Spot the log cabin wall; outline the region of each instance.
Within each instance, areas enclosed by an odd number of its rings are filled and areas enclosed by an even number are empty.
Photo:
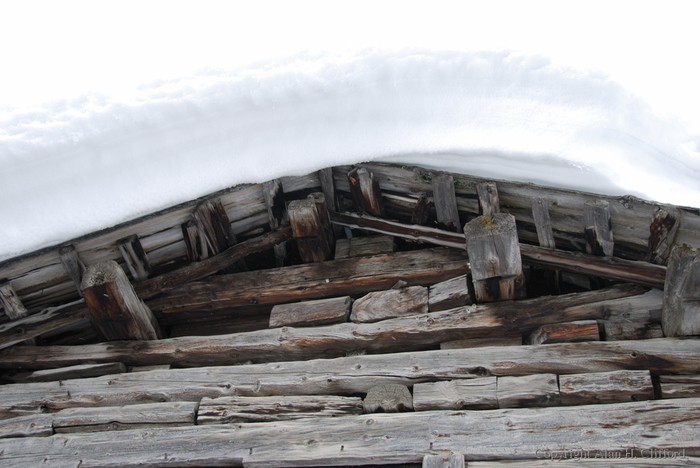
[[[613,466],[631,454],[640,463],[697,465],[700,454],[700,350],[697,293],[700,235],[700,213],[695,209],[663,205],[630,197],[613,197],[406,167],[374,163],[330,168],[305,176],[236,187],[0,264],[0,294],[5,314],[0,321],[0,460],[4,466],[317,466],[322,465],[495,466],[496,460],[538,465],[577,450],[605,457]],[[487,238],[499,219],[515,224],[505,257],[498,236],[475,248],[463,227],[473,221]],[[109,274],[88,274],[110,263]],[[132,331],[110,335],[105,328]]]

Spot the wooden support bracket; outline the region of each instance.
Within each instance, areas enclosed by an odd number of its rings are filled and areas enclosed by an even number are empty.
[[[432,179],[433,195],[438,224],[441,229],[457,232],[462,232],[462,226],[459,217],[454,186],[454,181],[452,175],[446,174],[442,174]]]
[[[546,200],[540,197],[533,199],[532,208],[533,216],[537,232],[539,244],[542,247],[552,249],[556,247],[548,208]]]
[[[378,182],[374,177],[373,173],[364,168],[355,168],[348,172],[348,180],[350,185],[350,189],[359,213],[368,213],[374,216],[384,217],[384,209]]]
[[[594,255],[611,257],[613,253],[614,244],[612,227],[610,214],[609,203],[603,200],[590,200],[585,202],[584,211],[584,219],[585,229],[584,234],[586,242],[586,253]]]
[[[318,193],[311,195],[303,200],[295,200],[290,202],[288,210],[294,238],[295,238],[303,261],[307,263],[325,261],[333,258],[334,248],[334,239],[323,194]]]
[[[28,315],[28,311],[24,306],[21,300],[15,291],[10,282],[5,282],[0,285],[0,302],[3,306],[6,314],[10,320],[16,320]]]
[[[492,182],[484,182],[477,185],[477,192],[479,203],[479,215],[490,216],[496,213],[500,213],[500,203],[496,183]]]
[[[139,282],[145,280],[151,275],[152,269],[147,255],[137,235],[133,235],[126,238],[122,239],[117,243],[120,251],[134,280]]]
[[[662,324],[665,337],[700,335],[700,250],[686,245],[681,245],[673,248],[669,259],[664,294],[662,314]]]
[[[136,294],[126,275],[116,262],[108,261],[95,264],[88,267],[83,278],[82,285],[83,296],[96,326],[109,341],[120,340],[153,340],[164,337],[156,319],[150,310]]]
[[[675,241],[676,236],[680,226],[680,214],[678,209],[670,206],[664,207],[657,207],[650,227],[650,233],[646,260],[652,263],[665,265],[667,261]]]
[[[82,294],[80,285],[81,285],[82,276],[85,270],[85,266],[78,256],[75,246],[71,244],[59,249],[59,255],[64,269],[75,285],[78,292]]]

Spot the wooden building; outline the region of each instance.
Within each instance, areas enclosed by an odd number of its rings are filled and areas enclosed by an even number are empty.
[[[0,322],[0,466],[99,467],[114,466],[423,466],[427,467],[614,466],[700,466],[700,216],[700,210],[654,203],[628,196],[613,197],[392,165],[374,163],[325,169],[313,174],[237,187],[0,264],[0,299],[5,310]]]

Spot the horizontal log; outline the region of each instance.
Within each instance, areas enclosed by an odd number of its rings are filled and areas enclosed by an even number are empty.
[[[413,386],[413,402],[415,411],[477,409],[498,409],[497,386],[497,377],[485,377],[483,378],[454,380],[422,383],[418,383]]]
[[[571,252],[555,249],[551,249],[520,243],[520,250],[524,263],[538,265],[569,272],[585,274],[613,280],[636,283],[652,287],[663,289],[666,275],[666,267],[641,261],[633,261],[615,257],[610,258],[593,256],[578,252]],[[460,234],[416,225],[408,225],[366,216],[344,213],[330,213],[332,222],[347,227],[364,229],[398,237],[450,247],[464,249],[466,245],[464,236]]]
[[[31,382],[43,382],[82,378],[95,377],[112,374],[116,374],[126,372],[126,366],[122,363],[116,361],[111,363],[95,364],[86,364],[54,369],[47,369],[35,371],[26,376],[26,381]]]
[[[374,291],[356,300],[352,306],[352,311],[349,318],[351,322],[362,323],[374,322],[405,315],[409,315],[424,314],[428,312],[428,288],[421,286],[413,286],[411,287],[404,287],[382,291]]]
[[[194,466],[218,466],[243,464],[247,467],[334,466],[366,464],[369,459],[374,463],[420,463],[427,453],[462,452],[466,460],[521,459],[536,459],[548,450],[584,449],[590,452],[621,452],[634,447],[640,454],[655,451],[676,452],[681,456],[700,456],[700,399],[680,399],[590,406],[584,411],[577,407],[496,410],[490,411],[436,411],[412,413],[359,415],[332,419],[323,418],[255,424],[166,428],[149,431],[122,431],[106,434],[57,435],[50,438],[5,439],[0,442],[1,459],[6,467],[39,466],[45,459],[58,466],[116,466],[161,466],[166,463]]]
[[[557,375],[549,373],[550,374],[537,374],[525,376],[505,376],[497,378],[497,396],[499,408],[535,407],[558,406],[560,403],[560,396]]]
[[[80,346],[48,346],[37,349],[10,349],[0,353],[0,368],[15,368],[28,369],[62,367],[86,363],[123,362],[128,365],[170,364],[179,367],[207,365],[226,365],[250,361],[254,363],[339,357],[351,352],[382,353],[437,348],[441,342],[504,334],[525,333],[544,324],[578,320],[607,319],[615,315],[638,309],[659,308],[658,295],[633,285],[624,285],[604,290],[510,302],[465,307],[426,314],[400,317],[367,324],[345,323],[334,325],[303,328],[286,327],[233,334],[202,337],[183,337],[152,341],[104,343]]]
[[[8,417],[35,412],[42,408],[52,411],[79,406],[115,406],[139,403],[170,401],[197,401],[203,397],[297,395],[351,395],[367,393],[371,387],[383,384],[401,384],[411,386],[417,383],[441,380],[466,379],[488,376],[519,376],[546,373],[561,375],[624,370],[648,370],[655,374],[694,374],[700,372],[700,339],[665,339],[633,341],[568,343],[547,345],[425,351],[382,355],[364,355],[325,360],[281,362],[276,363],[149,371],[58,382],[0,385],[0,417]]]
[[[466,274],[456,277],[431,286],[429,292],[429,307],[432,312],[445,310],[470,304],[472,303],[468,290]]]
[[[187,285],[146,302],[152,310],[167,314],[191,311],[205,311],[254,305],[272,305],[337,296],[361,294],[390,288],[399,280],[404,280],[410,285],[430,285],[468,272],[468,266],[465,252],[439,248],[369,257],[346,259],[227,275],[220,275]]]
[[[325,325],[346,322],[351,309],[352,300],[348,295],[343,297],[306,301],[295,303],[275,305],[272,309],[269,321],[269,328],[275,328],[285,326],[306,326]]]
[[[573,322],[561,323],[541,326],[531,334],[526,342],[531,345],[536,345],[563,342],[592,341],[600,340],[598,324],[597,320],[583,320]]]
[[[662,398],[679,398],[700,397],[700,375],[661,375],[659,378]]]
[[[507,335],[491,337],[472,338],[470,339],[443,342],[439,345],[441,349],[451,349],[470,348],[494,346],[519,346],[523,344],[523,337],[519,334],[515,334],[513,335]]]
[[[50,436],[54,433],[53,429],[52,420],[47,414],[31,414],[29,415],[16,417],[11,419],[0,419],[0,439],[8,438],[27,437],[46,437]]]
[[[640,401],[654,399],[654,392],[651,377],[648,371],[632,371],[627,370],[613,372],[570,375],[561,376],[559,380],[562,405],[580,405],[604,403],[616,403],[630,401]]]

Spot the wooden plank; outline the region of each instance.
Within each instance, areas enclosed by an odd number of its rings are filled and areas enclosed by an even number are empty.
[[[414,411],[413,398],[407,386],[399,384],[385,384],[373,387],[369,390],[363,401],[363,405],[364,413],[393,413],[410,411]]]
[[[547,201],[541,197],[535,197],[532,202],[532,209],[534,222],[536,227],[539,244],[542,248],[555,249],[556,247],[554,236],[551,223]]]
[[[335,298],[323,299],[312,301],[306,301],[297,303],[283,304],[273,306],[269,321],[270,328],[286,326],[310,326],[325,325],[346,322],[350,313],[352,303],[352,299],[348,296]]]
[[[586,252],[591,255],[612,257],[613,253],[614,243],[612,226],[610,214],[609,202],[600,199],[586,201],[584,207],[584,219],[585,229],[584,236],[586,240]]]
[[[582,321],[568,322],[541,326],[532,333],[530,335],[526,341],[526,344],[533,345],[537,345],[553,343],[589,341],[598,341],[600,338],[600,334],[597,320],[584,320]]]
[[[646,260],[653,263],[658,264],[665,265],[672,249],[680,226],[680,213],[677,208],[670,206],[656,207],[652,221],[650,226],[650,230]]]
[[[700,250],[685,245],[674,247],[669,258],[669,263],[664,292],[664,298],[662,314],[662,323],[664,335],[669,337],[693,335],[700,335]]]
[[[162,403],[134,404],[126,406],[116,407],[66,408],[50,416],[56,433],[90,432],[124,430],[139,428],[151,428],[171,426],[194,425],[196,417],[198,402],[164,402]]]
[[[497,378],[497,396],[499,408],[536,407],[557,406],[560,404],[560,395],[557,374],[539,374],[524,376],[506,376]]]
[[[602,333],[605,339],[609,341],[616,340],[637,340],[644,339],[663,338],[664,334],[660,322],[620,322],[598,321],[602,328]]]
[[[438,311],[467,305],[472,302],[469,293],[467,285],[467,275],[461,275],[459,276],[430,286],[429,293],[429,305],[430,311]]]
[[[206,236],[210,248],[213,254],[217,254],[229,248],[237,243],[237,239],[231,227],[230,221],[221,201],[222,200],[208,200],[198,205],[193,213],[194,217],[200,224]]]
[[[134,235],[120,240],[117,244],[120,252],[130,272],[133,279],[138,282],[146,279],[151,275],[152,271],[148,257],[142,246],[138,236]]]
[[[537,453],[538,459],[497,461],[469,461],[469,468],[527,468],[550,467],[554,466],[588,468],[628,468],[632,465],[636,468],[681,467],[693,467],[700,466],[700,458],[686,456],[683,450],[677,451],[662,449],[640,449],[635,447],[616,450],[605,449],[601,450],[587,450],[577,447],[562,449],[547,449],[541,450]]]
[[[356,352],[381,353],[424,349],[438,346],[440,342],[505,334],[522,333],[547,323],[602,318],[608,318],[619,310],[659,308],[647,294],[640,294],[642,288],[621,286],[606,290],[525,300],[514,303],[491,304],[395,318],[373,323],[351,323],[305,328],[282,327],[235,334],[204,337],[185,337],[151,341],[93,344],[78,347],[44,346],[40,352],[29,349],[18,351],[11,349],[0,353],[0,368],[39,368],[62,367],[90,362],[123,362],[128,365],[172,364],[177,366],[222,365],[247,362],[258,362],[337,357]]]
[[[494,346],[519,346],[523,344],[523,340],[521,334],[512,334],[514,335],[509,335],[489,337],[484,337],[442,342],[440,345],[440,349],[451,349],[472,348],[476,348]]]
[[[430,212],[430,208],[431,202],[424,192],[419,195],[419,196],[411,213],[411,224],[423,225],[427,222]]]
[[[200,225],[193,220],[189,220],[181,225],[184,240],[186,245],[187,255],[190,262],[198,262],[209,257],[209,253],[207,245],[206,235]]]
[[[496,213],[500,213],[500,202],[499,200],[497,186],[495,182],[483,182],[476,186],[479,203],[479,214],[485,216],[490,216]]]
[[[367,236],[365,237],[353,237],[349,239],[338,239],[336,242],[335,259],[340,259],[375,255],[388,254],[395,252],[396,248],[393,237],[389,236]]]
[[[53,369],[36,370],[25,377],[28,382],[44,382],[94,377],[106,375],[122,373],[126,372],[126,367],[123,363],[116,362],[112,363],[86,364]]]
[[[45,414],[35,414],[6,419],[0,419],[0,439],[24,437],[48,437],[54,434],[52,420],[50,416]],[[0,453],[0,461],[2,455]]]
[[[27,316],[28,312],[24,305],[12,286],[11,282],[5,282],[0,285],[0,302],[3,306],[6,314],[10,320],[16,320]]]
[[[197,424],[201,425],[281,421],[306,418],[323,417],[336,417],[363,413],[363,403],[360,397],[333,396],[329,395],[311,396],[302,395],[296,396],[236,397],[202,398],[197,414]]]
[[[454,178],[450,175],[442,174],[432,180],[433,197],[438,221],[438,226],[442,229],[455,232],[462,232],[462,225],[459,217],[454,186]]]
[[[349,318],[351,322],[362,323],[368,323],[406,315],[425,314],[429,312],[428,301],[428,288],[421,286],[415,286],[383,291],[378,291],[372,292],[356,300],[352,306],[352,311]]]
[[[295,200],[290,203],[288,209],[293,235],[296,241],[303,261],[308,263],[313,262],[320,262],[332,259],[334,254],[332,233],[326,228],[320,207],[315,198],[311,196],[303,200]]]
[[[497,389],[497,377],[484,377],[482,378],[454,380],[434,382],[418,383],[413,386],[413,400],[415,411],[452,410],[473,410],[494,409],[498,408]]]
[[[470,259],[470,265],[477,302],[489,302],[524,298],[526,293],[515,219],[512,215],[497,213],[491,216],[482,216],[471,221],[465,225],[466,248]]]
[[[666,274],[666,268],[662,266],[640,261],[631,261],[616,257],[598,257],[581,253],[550,249],[521,243],[520,250],[523,261],[527,263],[580,274],[587,274],[607,279],[641,284],[652,287],[663,288]],[[345,213],[331,213],[332,222],[340,225],[358,229],[362,229],[417,241],[427,242],[448,247],[465,249],[465,239],[463,235],[416,225],[407,225],[375,218]]]
[[[561,400],[561,405],[583,405],[607,403],[616,403],[632,401],[654,400],[654,391],[649,371],[635,370],[622,370],[612,372],[563,375],[559,377]]]
[[[186,463],[190,466],[208,466],[243,465],[247,467],[330,466],[362,465],[371,456],[372,462],[385,464],[421,462],[427,452],[440,453],[451,451],[463,453],[466,460],[535,459],[546,451],[580,447],[590,452],[623,452],[632,447],[639,453],[678,453],[677,457],[700,455],[697,441],[700,437],[700,402],[697,398],[588,406],[584,412],[578,407],[532,408],[483,411],[441,411],[412,413],[359,415],[332,419],[322,418],[267,423],[166,428],[154,431],[127,431],[87,434],[79,436],[59,435],[49,438],[4,439],[0,443],[3,464],[9,468],[19,466],[38,466],[45,459],[58,466],[76,466],[80,460],[86,466],[122,465],[126,466]]]
[[[75,247],[72,243],[59,249],[59,255],[64,269],[75,286],[77,291],[81,294],[80,286],[85,267],[79,257]]]
[[[700,397],[700,375],[660,375],[659,378],[661,394],[661,398],[693,398]]]
[[[372,172],[363,167],[351,169],[347,174],[347,178],[350,185],[350,190],[359,213],[368,213],[373,216],[384,217],[384,207],[379,186]]]
[[[417,383],[491,376],[518,376],[547,373],[560,375],[623,370],[648,370],[654,373],[688,375],[700,372],[700,340],[664,339],[637,341],[567,343],[533,347],[520,346],[492,347],[486,352],[482,349],[458,349],[375,355],[361,355],[332,359],[223,366],[128,373],[94,378],[41,383],[0,385],[0,417],[9,417],[35,412],[42,408],[52,411],[79,406],[118,406],[138,402],[197,401],[203,397],[301,395],[350,395],[367,393],[371,387],[383,384],[400,384],[411,386]]]
[[[460,453],[449,452],[444,454],[432,455],[425,455],[423,459],[422,468],[465,468],[464,456]]]
[[[113,261],[92,265],[86,269],[81,286],[84,298],[96,326],[107,340],[155,340],[163,336],[156,318],[151,311],[137,295],[122,269]]]
[[[268,213],[269,224],[272,231],[279,229],[283,225],[288,225],[289,223],[284,196],[283,186],[279,178],[262,184],[262,188]],[[275,258],[277,267],[283,266],[286,255],[286,244],[284,242],[274,245]]]

